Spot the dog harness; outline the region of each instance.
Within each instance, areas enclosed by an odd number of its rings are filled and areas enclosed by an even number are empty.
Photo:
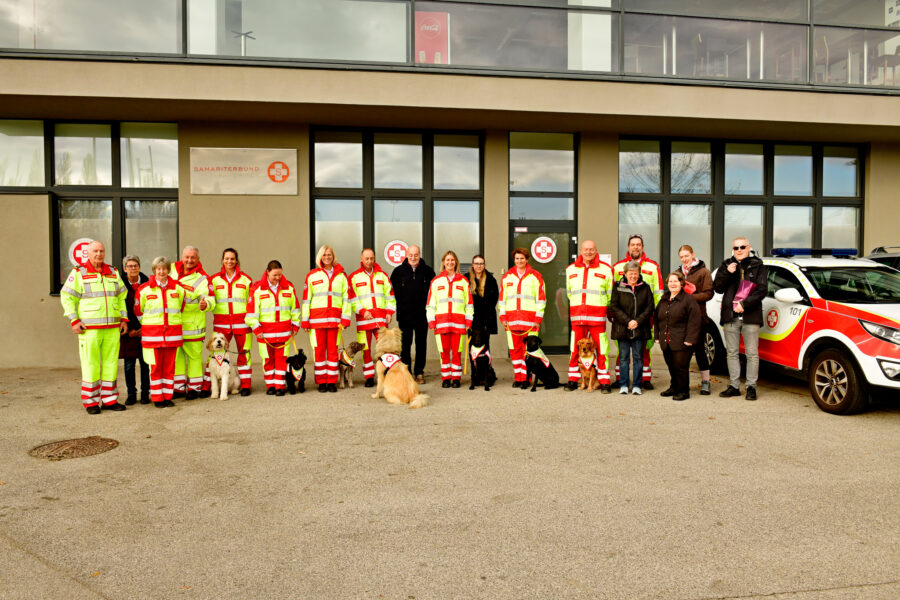
[[[489,350],[487,350],[485,345],[475,347],[477,346],[470,346],[470,358],[474,363],[478,357],[482,355],[487,356],[490,365],[492,365],[492,358],[490,354]]]
[[[538,359],[543,363],[545,367],[550,367],[550,361],[549,359],[541,348],[534,351],[527,351],[526,349],[526,354],[530,356],[534,357]]]
[[[400,361],[399,355],[391,353],[387,353],[382,355],[379,359],[385,367],[385,374],[395,365]]]

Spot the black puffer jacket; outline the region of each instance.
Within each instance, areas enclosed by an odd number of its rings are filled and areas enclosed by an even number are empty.
[[[651,332],[650,318],[653,312],[654,304],[653,296],[649,286],[640,279],[634,290],[623,277],[613,289],[610,305],[607,312],[613,319],[612,323],[611,338],[617,340],[640,339],[649,339]],[[639,326],[634,330],[629,330],[627,326],[630,320],[636,320]]]
[[[743,303],[744,310],[743,317],[744,324],[763,325],[762,303],[767,294],[767,270],[762,260],[755,255],[751,255],[739,262],[732,256],[724,261],[715,273],[714,286],[715,292],[723,294],[721,306],[720,324],[724,325],[732,321],[736,316],[733,310],[733,300],[738,289],[743,274],[743,279],[756,284],[754,289]],[[730,273],[727,268],[730,263],[738,263],[738,267],[734,273]]]
[[[489,334],[498,334],[496,309],[499,297],[499,289],[498,284],[495,278],[490,272],[485,270],[485,283],[482,296],[478,295],[475,286],[471,286],[474,312],[471,329],[486,329]],[[469,278],[471,284],[472,276],[470,271]]]
[[[661,348],[669,348],[674,351],[691,350],[689,346],[685,346],[685,341],[695,347],[699,342],[702,325],[702,319],[698,305],[692,296],[682,291],[674,299],[670,299],[670,293],[666,292],[656,307],[655,337],[659,341]]]
[[[392,271],[390,278],[397,306],[396,315],[398,324],[402,327],[413,326],[427,322],[426,313],[426,306],[430,285],[435,276],[434,270],[421,259],[414,271],[405,258],[403,263]]]

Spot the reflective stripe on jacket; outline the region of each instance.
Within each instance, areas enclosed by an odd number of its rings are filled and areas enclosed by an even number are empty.
[[[171,265],[170,277],[189,287],[195,293],[187,298],[183,318],[183,332],[185,341],[204,340],[206,331],[206,316],[204,312],[212,311],[215,307],[215,300],[208,277],[200,262],[190,273],[185,273],[182,260]],[[201,298],[205,298],[207,303],[205,311],[200,311],[199,304]]]
[[[315,268],[307,275],[303,293],[302,314],[302,328],[309,329],[346,327],[350,326],[350,320],[352,307],[349,297],[349,281],[342,266],[334,263],[331,278],[323,268]]]
[[[652,293],[654,300],[654,305],[658,304],[663,294],[663,283],[660,266],[655,262],[646,257],[643,253],[639,261],[641,268],[641,277],[644,282],[648,284]],[[626,265],[633,260],[629,257],[618,262],[613,267],[613,273],[616,281],[621,280],[624,275],[624,270]]]
[[[595,257],[589,265],[584,263],[583,257],[579,256],[574,263],[568,266],[566,270],[566,290],[570,307],[570,320],[573,325],[595,326],[605,331],[607,308],[610,301],[610,295],[614,285],[613,271],[611,266]]]
[[[236,266],[235,275],[229,283],[224,269],[212,277],[210,284],[212,288],[215,300],[215,305],[213,311],[213,319],[214,329],[221,327],[224,331],[233,330],[238,331],[250,329],[245,322],[245,318],[250,291],[253,284],[253,280]]]
[[[349,297],[353,310],[356,314],[356,330],[370,330],[386,325],[386,316],[394,314],[396,307],[396,303],[390,279],[376,262],[370,275],[362,266],[351,274],[349,280]],[[367,320],[363,314],[370,310],[372,318]]]
[[[71,270],[60,292],[60,300],[66,317],[72,325],[79,322],[87,329],[95,329],[118,328],[123,320],[127,322],[128,318],[125,302],[127,290],[117,270],[104,262],[98,271],[93,269],[89,264]]]
[[[468,279],[458,273],[449,274],[444,270],[431,281],[426,307],[426,314],[429,328],[434,329],[436,333],[457,333],[464,334],[471,325],[474,312],[473,302]]]
[[[245,320],[247,325],[252,329],[254,336],[261,337],[269,344],[278,344],[287,342],[292,335],[299,331],[301,312],[299,299],[294,286],[286,278],[282,277],[275,293],[270,289],[268,278],[264,275],[262,279],[254,283],[250,291]]]
[[[502,276],[500,284],[500,298],[498,304],[499,318],[509,329],[523,331],[539,326],[543,318],[546,302],[544,282],[541,275],[528,265],[524,274],[520,278],[514,266]]]
[[[183,343],[183,314],[189,298],[196,295],[192,289],[170,277],[165,288],[160,288],[153,276],[149,281],[139,287],[135,293],[135,313],[140,321],[142,333],[141,341],[144,348],[180,347]]]

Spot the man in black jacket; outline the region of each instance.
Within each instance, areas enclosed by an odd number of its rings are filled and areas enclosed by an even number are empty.
[[[752,254],[752,248],[746,237],[736,237],[733,243],[733,255],[724,261],[717,271],[714,281],[715,292],[723,294],[720,319],[724,331],[730,386],[720,393],[721,397],[740,396],[740,372],[739,351],[740,341],[743,334],[747,362],[746,379],[746,400],[753,400],[757,398],[756,386],[759,368],[759,357],[758,348],[760,328],[763,324],[762,303],[767,294],[767,270],[762,260]]]
[[[407,250],[407,259],[393,271],[390,277],[397,305],[396,318],[402,334],[402,346],[401,359],[407,366],[411,366],[411,348],[414,338],[416,347],[415,365],[412,371],[418,383],[425,384],[424,371],[427,353],[427,340],[428,326],[426,314],[426,306],[430,285],[436,274],[421,258],[419,246],[410,245]]]

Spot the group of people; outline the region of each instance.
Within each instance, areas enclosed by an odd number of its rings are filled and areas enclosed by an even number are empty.
[[[94,240],[88,247],[86,263],[73,269],[60,291],[64,312],[78,338],[82,370],[81,398],[88,413],[97,414],[103,409],[120,411],[137,402],[136,363],[141,368],[141,403],[167,408],[175,397],[209,397],[211,383],[202,361],[207,312],[213,312],[213,330],[234,341],[241,396],[250,395],[252,374],[250,354],[252,338],[257,338],[267,395],[285,395],[286,358],[300,329],[307,331],[313,352],[314,378],[320,392],[336,392],[340,362],[348,359],[340,351],[342,332],[355,317],[358,342],[362,345],[365,386],[375,385],[373,352],[379,329],[396,320],[402,332],[402,358],[419,384],[423,384],[428,330],[432,330],[440,354],[442,387],[460,388],[464,352],[473,357],[490,351],[490,336],[498,332],[498,319],[506,334],[515,387],[528,388],[525,338],[539,333],[547,303],[542,275],[529,265],[530,255],[523,247],[512,251],[513,266],[497,282],[480,254],[473,257],[468,275],[461,275],[459,258],[452,250],[443,254],[438,274],[422,259],[419,246],[408,246],[406,259],[389,275],[376,263],[374,250],[363,249],[358,269],[347,275],[330,245],[321,246],[300,294],[275,259],[257,281],[241,270],[237,249],[223,250],[220,271],[211,277],[203,268],[197,247],[186,246],[178,263],[159,256],[152,262],[150,278],[142,273],[139,256],[127,255],[123,261],[125,277],[106,263],[103,244]],[[746,398],[756,400],[757,344],[766,287],[766,270],[744,237],[735,240],[733,256],[723,262],[714,279],[688,244],[679,249],[681,267],[668,275],[664,290],[660,266],[646,256],[640,234],[629,237],[627,257],[612,266],[600,260],[594,241],[583,241],[579,257],[565,271],[571,323],[571,352],[566,390],[576,390],[580,376],[576,341],[589,337],[597,347],[595,368],[601,391],[608,393],[618,384],[623,395],[651,388],[650,347],[659,340],[672,383],[660,394],[680,401],[689,397],[688,364],[695,355],[701,372],[701,394],[710,394],[709,363],[700,337],[706,317],[705,304],[716,291],[724,294],[722,316],[731,382],[720,396],[740,396],[739,342],[742,336],[748,358]],[[118,358],[123,358],[127,393],[125,404],[119,403],[116,383]],[[619,349],[614,382],[610,379],[608,322]],[[466,344],[476,330],[480,346]]]

